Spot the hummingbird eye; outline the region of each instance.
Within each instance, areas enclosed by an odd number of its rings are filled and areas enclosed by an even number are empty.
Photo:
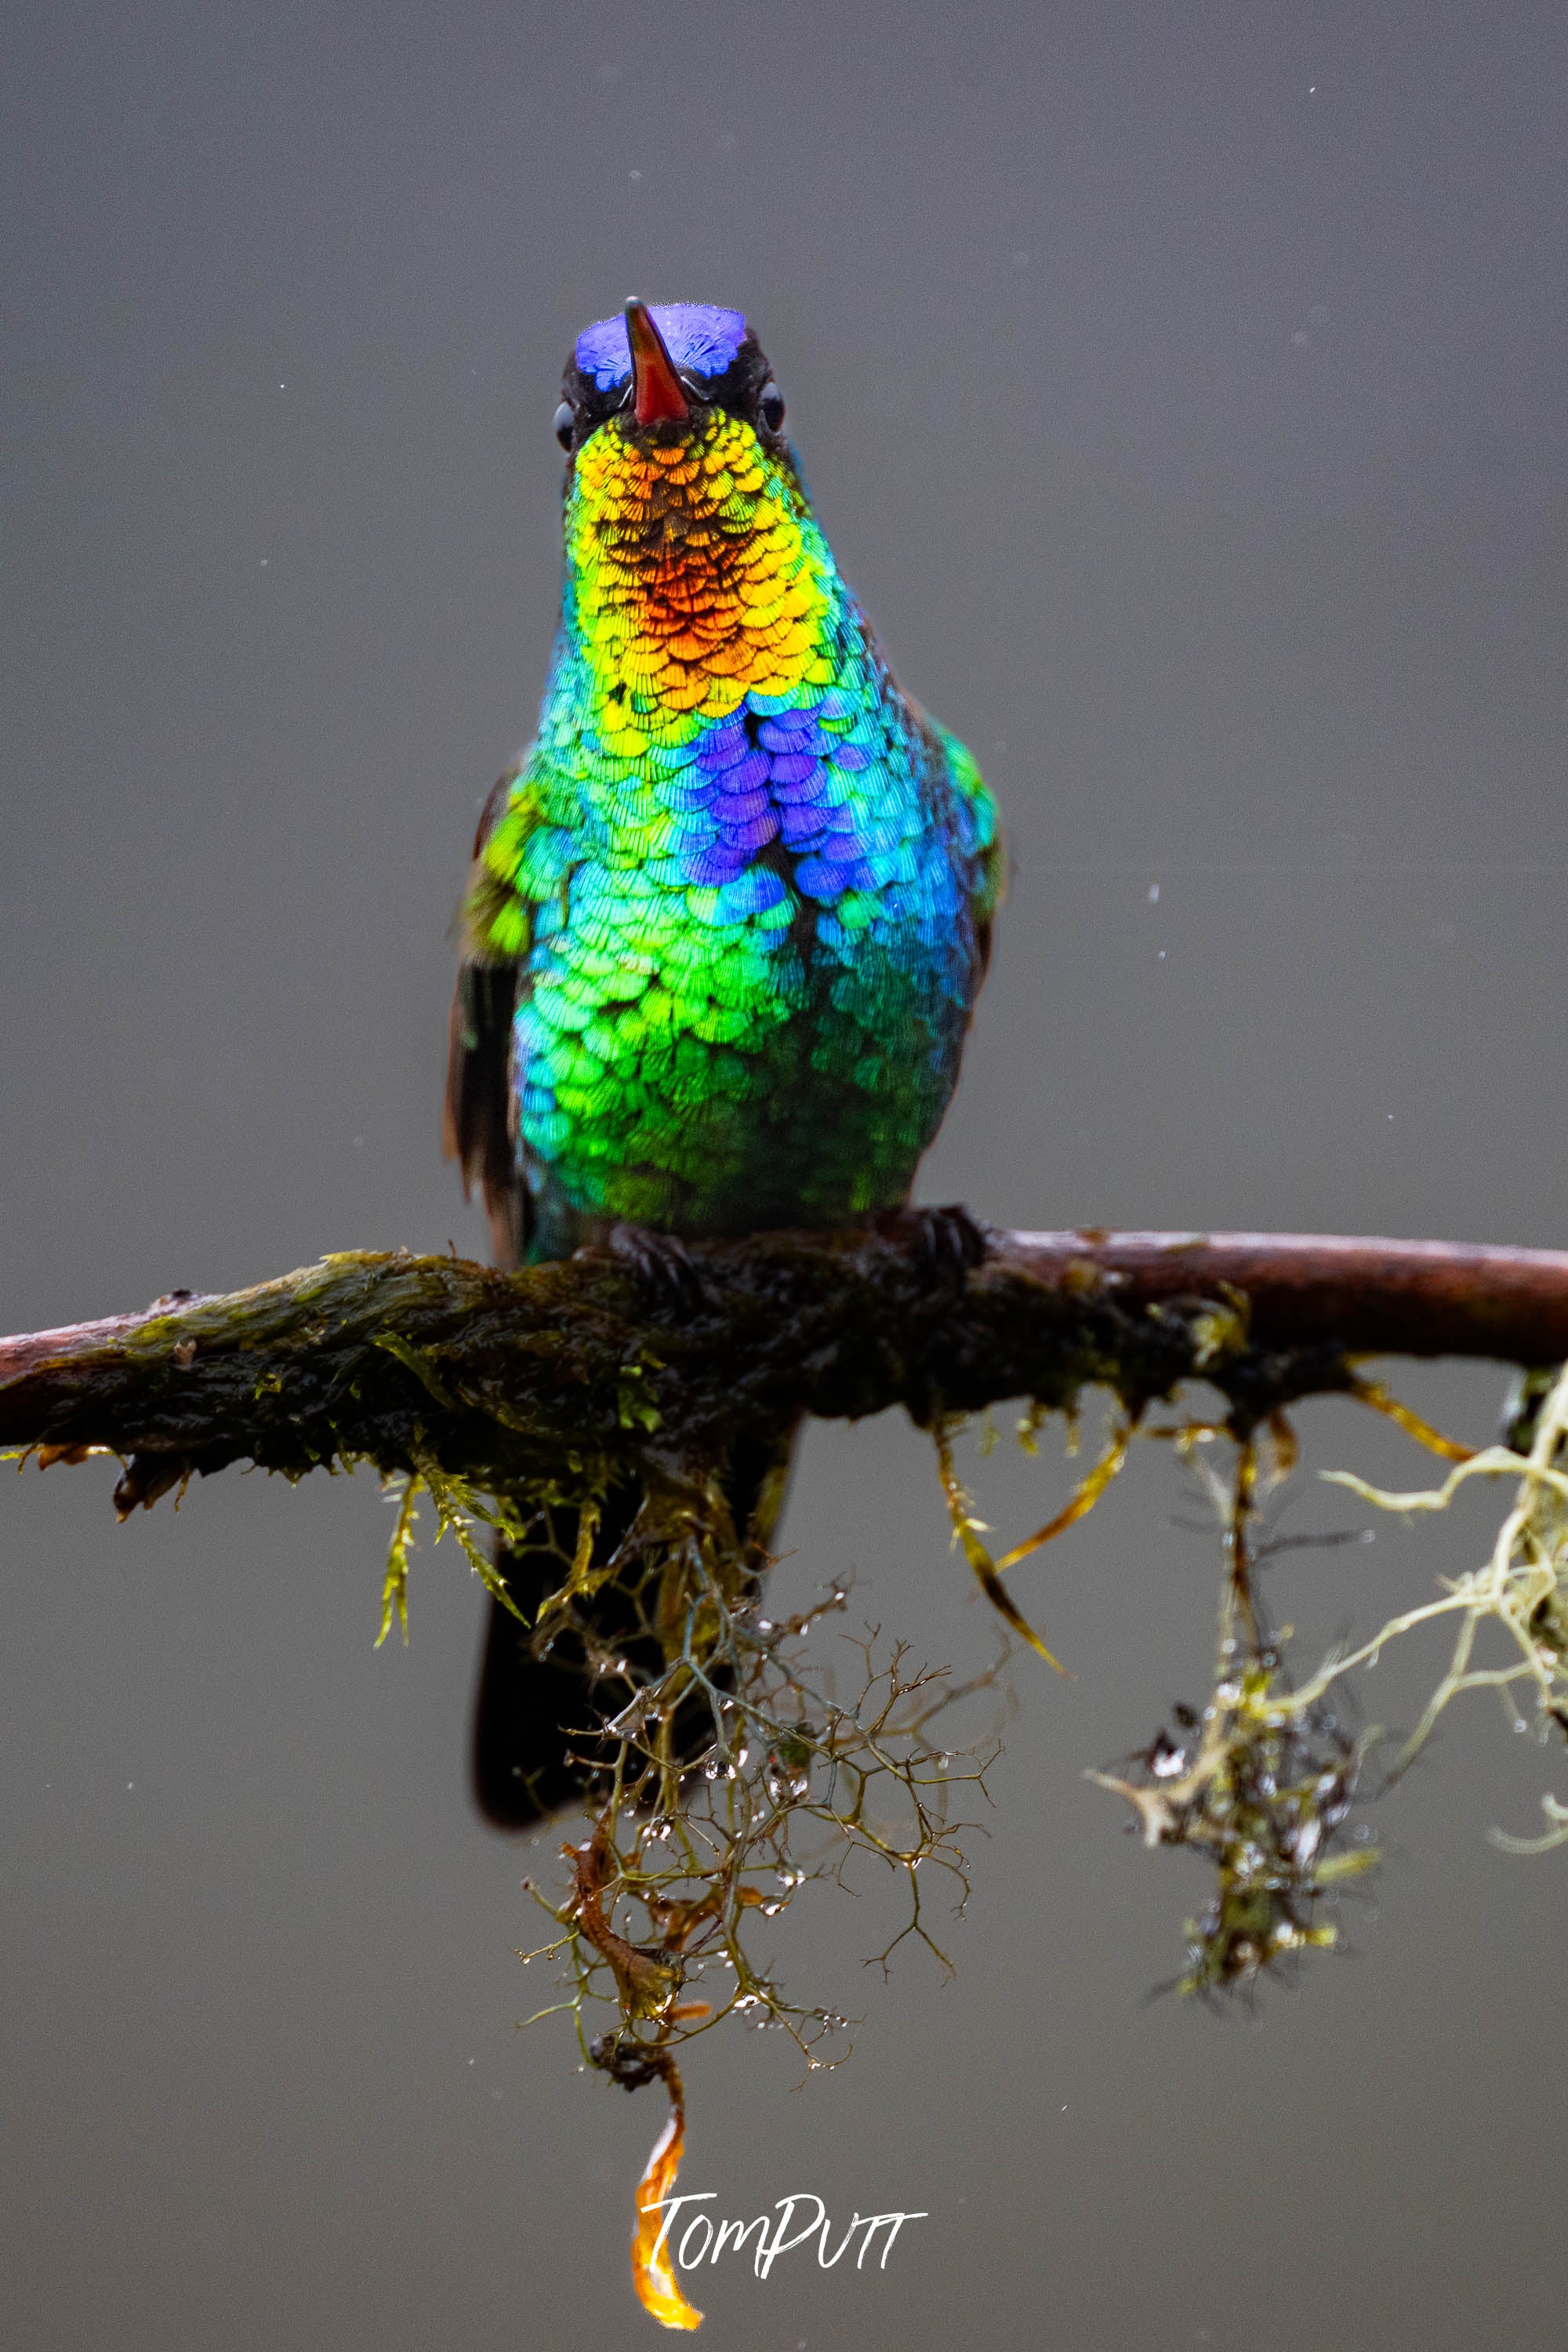
[[[555,436],[563,448],[570,449],[574,437],[577,415],[572,404],[563,400],[556,409],[552,421]]]
[[[769,433],[777,433],[781,428],[785,415],[785,404],[782,393],[771,378],[764,385],[759,397],[758,409],[761,421]]]

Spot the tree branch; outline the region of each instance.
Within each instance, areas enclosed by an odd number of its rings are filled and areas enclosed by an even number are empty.
[[[933,1267],[913,1218],[881,1230],[770,1234],[692,1245],[695,1295],[666,1300],[609,1251],[507,1276],[457,1258],[351,1253],[232,1295],[165,1297],[142,1312],[0,1340],[0,1446],[39,1450],[46,1463],[106,1448],[131,1461],[115,1496],[122,1515],[186,1476],[243,1459],[296,1476],[313,1467],[368,1459],[384,1471],[435,1469],[479,1486],[601,1490],[607,1479],[721,1461],[739,1439],[810,1415],[855,1418],[901,1403],[921,1423],[1023,1395],[1055,1409],[1100,1382],[1135,1407],[1196,1376],[1218,1388],[1238,1431],[1300,1395],[1353,1391],[1356,1359],[1381,1354],[1477,1356],[1535,1366],[1568,1359],[1568,1253],[1323,1236],[992,1232],[983,1263],[967,1270]]]

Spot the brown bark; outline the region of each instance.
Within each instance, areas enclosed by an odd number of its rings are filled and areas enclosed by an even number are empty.
[[[1556,1363],[1568,1358],[1568,1252],[1438,1242],[1309,1234],[1112,1233],[1090,1229],[1079,1233],[1010,1234],[1002,1237],[1007,1260],[1058,1283],[1066,1265],[1085,1259],[1108,1279],[1124,1283],[1124,1302],[1142,1306],[1193,1292],[1210,1297],[1228,1286],[1250,1300],[1252,1339],[1262,1348],[1296,1349],[1331,1342],[1352,1354],[1480,1357],[1523,1364]]]

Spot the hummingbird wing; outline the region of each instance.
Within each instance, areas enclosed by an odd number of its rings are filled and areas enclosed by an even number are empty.
[[[531,932],[531,908],[513,896],[511,922],[496,922],[497,879],[484,855],[499,822],[510,808],[527,763],[520,761],[500,778],[489,796],[478,824],[461,921],[464,950],[451,1008],[443,1124],[445,1154],[460,1163],[466,1198],[478,1182],[486,1207],[497,1264],[509,1269],[521,1263],[531,1227],[531,1204],[520,1158],[512,1077],[513,1028],[522,964]]]
[[[976,995],[990,964],[994,917],[1007,887],[1007,861],[995,803],[971,753],[955,737],[946,736],[952,785],[960,816],[961,839],[971,859],[970,903],[975,929],[977,963],[973,988]]]
[[[975,961],[971,992],[971,1006],[987,972],[991,955],[994,917],[1007,887],[1007,859],[994,801],[969,749],[945,729],[934,729],[945,754],[946,776],[951,793],[957,850],[968,875],[968,895],[975,938]]]

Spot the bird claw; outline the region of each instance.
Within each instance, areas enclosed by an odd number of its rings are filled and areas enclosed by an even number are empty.
[[[611,1255],[640,1279],[657,1304],[674,1309],[690,1312],[704,1303],[700,1271],[683,1241],[671,1234],[625,1221],[612,1227],[606,1244]]]
[[[934,1283],[945,1280],[962,1285],[968,1273],[984,1263],[990,1249],[989,1233],[962,1203],[944,1206],[904,1205],[878,1220],[878,1230],[905,1248]]]

